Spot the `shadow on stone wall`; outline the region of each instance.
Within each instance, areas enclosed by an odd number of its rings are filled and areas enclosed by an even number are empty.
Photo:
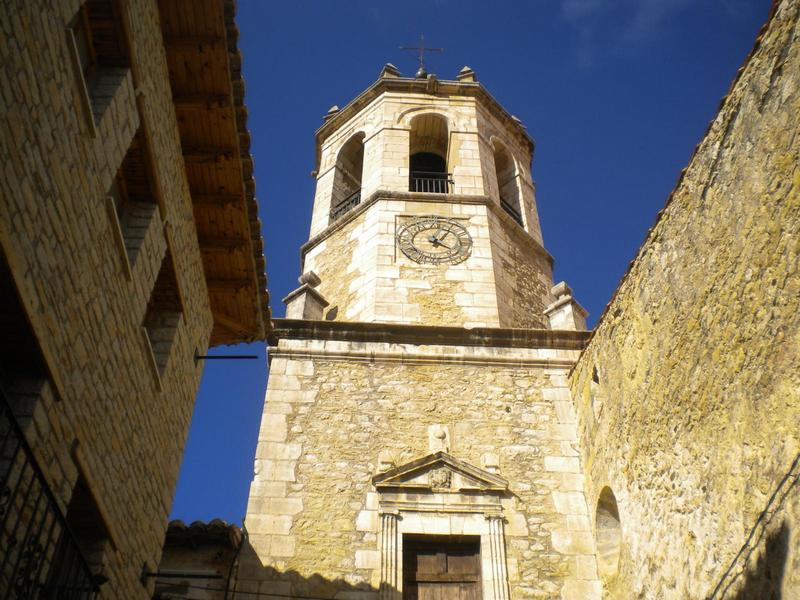
[[[739,592],[734,596],[732,600],[789,600],[782,597],[781,589],[789,551],[790,529],[785,520],[779,529],[775,530],[767,537],[763,552],[759,557],[754,567],[746,572],[744,582]]]
[[[329,579],[319,574],[303,575],[294,570],[281,571],[270,566],[263,565],[258,555],[246,539],[241,551],[235,586],[232,586],[230,598],[257,598],[261,600],[282,600],[288,598],[300,600],[329,600],[334,598],[344,600],[377,600],[379,593],[378,589],[366,583],[353,583],[341,578]]]

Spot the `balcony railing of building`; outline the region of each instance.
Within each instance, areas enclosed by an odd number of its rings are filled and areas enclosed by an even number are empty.
[[[361,197],[361,190],[359,189],[334,207],[330,212],[330,222],[334,222],[342,216],[354,208],[360,203]]]
[[[412,171],[410,174],[410,184],[409,189],[413,192],[438,193],[450,193],[453,183],[452,174],[448,173],[421,171]]]
[[[501,196],[500,201],[501,205],[505,212],[511,216],[520,226],[524,226],[523,223],[522,216],[519,210]]]
[[[51,599],[90,600],[96,598],[98,591],[96,581],[71,532],[55,498],[29,446],[4,394],[0,390],[0,599]]]

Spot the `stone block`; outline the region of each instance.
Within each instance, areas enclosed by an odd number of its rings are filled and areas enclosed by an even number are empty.
[[[295,515],[301,512],[303,508],[303,500],[299,497],[291,497],[287,498],[267,498],[265,511],[271,514],[278,515]]]
[[[258,445],[256,456],[260,458],[279,460],[295,460],[300,457],[302,449],[302,445],[289,443],[271,442],[265,441]]]
[[[356,517],[356,530],[363,532],[377,532],[379,529],[379,515],[377,511],[371,510],[361,510]]]
[[[286,482],[270,481],[258,480],[251,483],[250,490],[250,497],[262,497],[266,498],[271,497],[286,497],[287,486]]]
[[[553,403],[556,413],[558,422],[564,424],[572,424],[576,423],[576,418],[574,409],[571,401],[554,400]]]
[[[591,523],[588,515],[567,515],[567,528],[572,531],[591,531]]]
[[[577,427],[573,424],[561,424],[551,423],[548,428],[548,435],[549,439],[556,440],[577,441]]]
[[[528,526],[524,514],[516,513],[508,514],[508,521],[506,529],[506,535],[513,537],[526,537],[529,535]]]
[[[574,457],[546,456],[544,460],[546,471],[570,473],[581,473],[579,459]]]
[[[264,459],[260,461],[261,465],[261,474],[262,478],[271,481],[277,481],[292,482],[296,481],[295,470],[297,461],[271,460]]]
[[[296,553],[296,541],[294,536],[290,535],[271,535],[269,555],[275,557],[293,557]]]
[[[590,532],[577,532],[557,529],[551,532],[551,540],[554,549],[562,554],[571,555],[579,555],[594,554],[594,540]]]
[[[560,514],[571,515],[588,515],[585,498],[582,492],[569,492],[553,491],[552,495],[555,507]]]
[[[265,413],[262,418],[261,427],[259,431],[259,440],[266,442],[282,442],[286,440],[287,430],[287,423],[286,416],[282,414],[273,414]]]
[[[376,550],[356,550],[355,555],[355,564],[356,568],[365,569],[376,569],[380,568],[380,552]]]
[[[561,590],[561,598],[564,600],[602,600],[602,587],[600,581],[571,580],[567,580]]]
[[[575,556],[576,564],[576,575],[577,579],[592,580],[598,580],[597,563],[595,556],[591,555],[584,556]]]
[[[247,520],[248,531],[253,534],[266,534],[289,535],[292,524],[292,517],[287,515],[276,515],[263,514],[259,515],[248,515]]]

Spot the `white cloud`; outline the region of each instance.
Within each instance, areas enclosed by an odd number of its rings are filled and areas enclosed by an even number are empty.
[[[694,0],[637,0],[635,10],[623,33],[623,40],[630,42],[643,42],[658,36],[665,23],[672,15],[677,13],[690,4]]]
[[[703,0],[562,0],[560,16],[577,30],[579,38],[578,61],[583,66],[587,66],[594,62],[597,54],[604,50],[621,50],[632,47],[640,47],[655,40],[660,36],[669,20],[675,15],[692,4]]]

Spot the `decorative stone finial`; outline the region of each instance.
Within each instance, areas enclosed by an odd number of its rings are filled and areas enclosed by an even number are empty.
[[[431,94],[435,94],[438,90],[439,86],[439,80],[435,74],[428,74],[426,78],[427,85],[426,87],[426,91]]]
[[[323,311],[329,304],[322,294],[314,288],[320,284],[321,280],[317,274],[312,271],[307,271],[300,276],[298,280],[301,285],[296,289],[288,294],[283,300],[286,305],[286,318],[291,319],[318,320],[322,320],[323,316]]]
[[[323,116],[323,121],[327,121],[333,117],[338,113],[340,109],[339,109],[338,105],[333,105],[328,109],[327,113]]]
[[[550,329],[571,330],[586,330],[586,319],[588,312],[572,297],[572,289],[563,281],[552,287],[551,294],[557,299],[545,309],[544,314],[549,318]]]
[[[495,474],[499,473],[499,468],[500,464],[498,455],[493,453],[484,453],[481,458],[482,467],[486,470],[490,472]]]
[[[559,282],[559,283],[552,287],[551,292],[556,299],[560,299],[567,296],[571,296],[573,292],[572,288],[564,281]]]
[[[464,66],[460,71],[457,76],[457,80],[463,82],[476,82],[477,80],[475,73],[470,67]]]
[[[429,426],[428,431],[429,451],[433,453],[441,451],[446,452],[450,452],[450,440],[449,429],[446,425],[437,424]]]
[[[386,63],[383,68],[380,74],[380,78],[395,77],[401,77],[401,72],[394,65],[390,63]]]
[[[321,282],[320,277],[313,271],[307,271],[298,278],[298,282],[301,284],[307,284],[313,288],[317,287]]]
[[[378,459],[378,472],[384,472],[391,469],[395,466],[395,458],[393,452],[390,450],[383,450],[379,452]]]

